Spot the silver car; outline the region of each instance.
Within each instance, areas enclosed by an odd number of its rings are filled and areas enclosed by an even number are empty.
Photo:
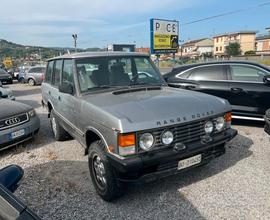
[[[11,101],[7,99],[0,99],[0,150],[2,150],[16,145],[31,139],[34,135],[38,133],[40,126],[40,121],[34,110],[31,106],[20,103],[15,101]]]
[[[46,67],[44,66],[33,66],[35,67],[31,67],[26,73],[24,81],[25,79],[25,83],[26,82],[31,86],[37,85],[41,85],[44,79],[44,75]]]
[[[42,88],[43,105],[47,107],[53,133],[56,140],[64,140],[69,134],[80,142],[88,155],[90,173],[95,189],[102,198],[109,201],[122,194],[122,185],[126,182],[147,182],[178,173],[187,169],[205,164],[214,158],[220,156],[225,153],[225,143],[232,139],[238,132],[231,128],[231,106],[226,100],[198,92],[170,88],[163,80],[159,71],[150,59],[149,55],[138,53],[112,52],[99,53],[86,53],[66,55],[48,60],[47,70]]]

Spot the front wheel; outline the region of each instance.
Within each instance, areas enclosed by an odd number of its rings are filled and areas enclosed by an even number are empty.
[[[89,165],[90,175],[94,186],[97,192],[103,199],[107,201],[111,201],[115,199],[123,194],[123,186],[117,181],[113,168],[108,161],[106,155],[106,148],[102,141],[97,141],[93,143],[92,143],[89,149],[88,159]]]

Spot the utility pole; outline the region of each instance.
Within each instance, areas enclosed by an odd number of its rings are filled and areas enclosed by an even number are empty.
[[[75,52],[77,52],[77,36],[78,38],[77,34],[72,34],[73,40],[74,40],[74,44]]]

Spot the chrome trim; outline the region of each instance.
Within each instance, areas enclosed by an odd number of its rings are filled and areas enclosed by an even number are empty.
[[[15,127],[19,125],[23,124],[29,121],[29,117],[28,113],[21,113],[23,114],[16,115],[6,119],[2,119],[1,121],[5,121],[4,120],[6,121],[11,119],[17,117],[24,115],[28,116],[27,117],[27,119],[23,121],[19,122],[21,123],[16,124],[12,124],[12,125],[0,128],[0,132],[2,130],[10,129],[9,128]]]
[[[182,79],[189,80],[188,78],[183,78],[180,76],[188,71],[196,69],[203,66],[203,67],[212,66],[218,66],[225,65],[229,66],[233,65],[244,66],[249,66],[257,68],[263,71],[263,72],[267,72],[266,70],[262,68],[255,65],[249,64],[245,64],[231,63],[233,64],[227,63],[229,64],[212,64],[199,66],[193,67],[189,69],[183,71],[175,75],[176,78]],[[260,82],[244,81],[240,81],[228,79],[226,80],[192,80],[195,81],[202,81],[219,82],[226,82],[231,83],[229,82],[245,83],[260,84],[264,84],[264,82]],[[171,84],[170,82],[169,84]],[[230,74],[231,76],[231,73]]]
[[[237,119],[243,119],[250,120],[261,121],[265,121],[265,119],[263,118],[250,117],[246,116],[234,116],[233,114],[232,118]]]

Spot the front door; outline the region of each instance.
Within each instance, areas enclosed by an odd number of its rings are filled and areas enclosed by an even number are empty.
[[[234,112],[241,115],[242,114],[253,116],[262,116],[269,107],[270,109],[270,86],[264,83],[263,79],[265,75],[269,74],[267,71],[259,67],[247,64],[230,64],[228,70],[229,76],[230,98],[229,97]]]

